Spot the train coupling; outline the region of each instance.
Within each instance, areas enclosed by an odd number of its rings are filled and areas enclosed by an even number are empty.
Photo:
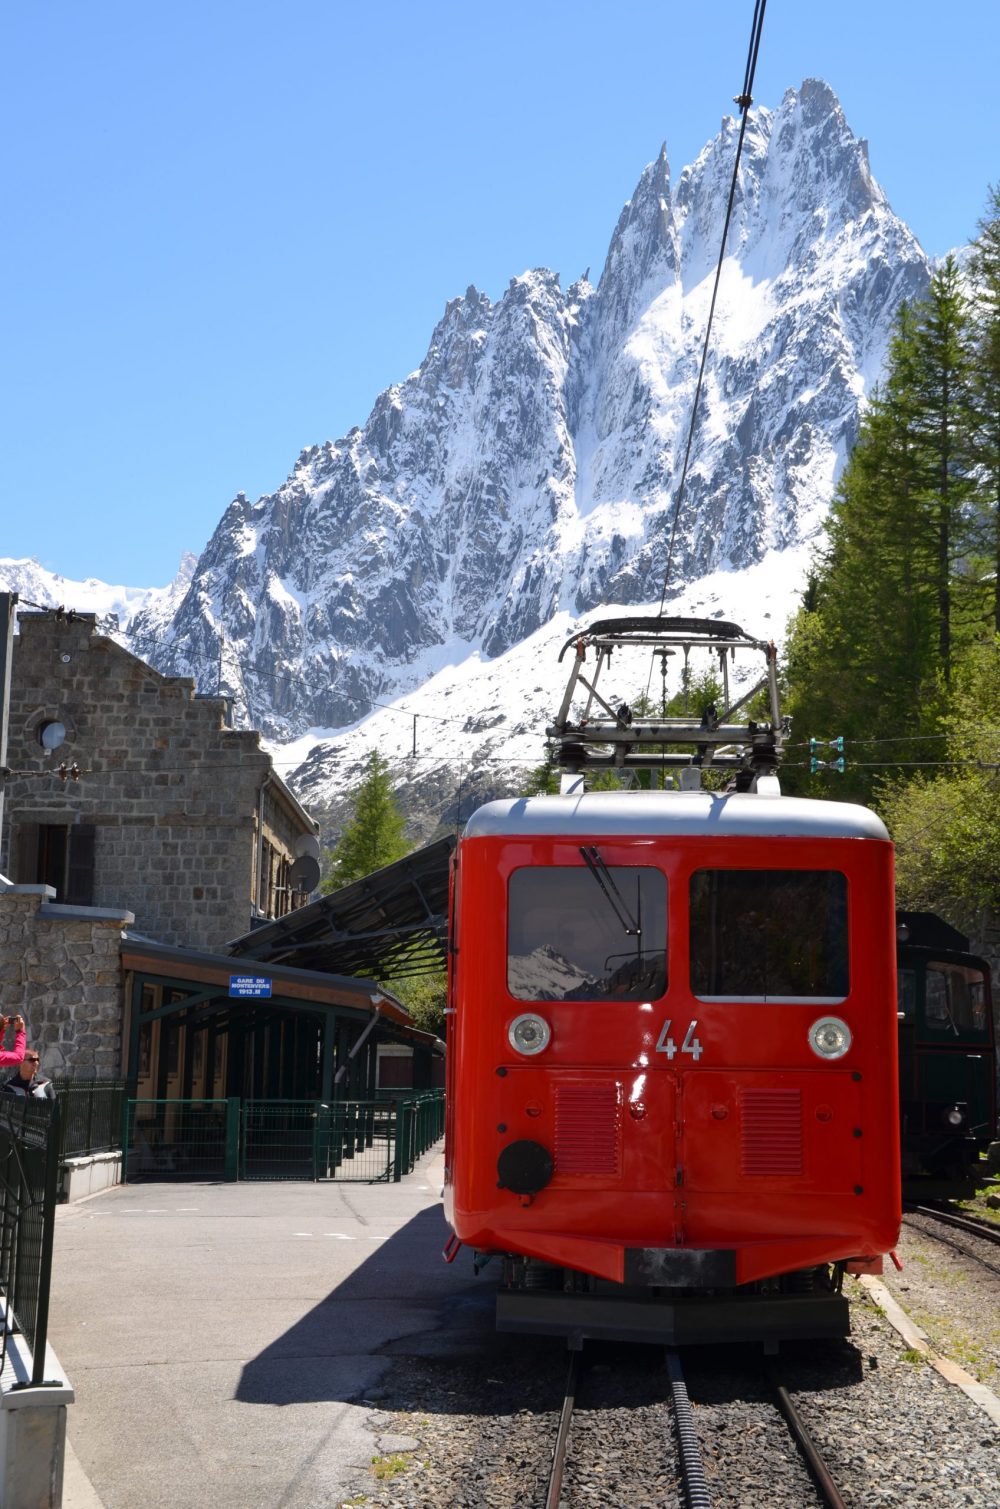
[[[854,1275],[883,1275],[883,1259],[881,1255],[870,1257],[861,1257],[848,1259],[845,1266],[847,1273]]]

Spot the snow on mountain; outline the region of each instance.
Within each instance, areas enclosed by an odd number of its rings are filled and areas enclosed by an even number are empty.
[[[166,588],[133,588],[107,584],[94,578],[76,582],[44,568],[35,558],[20,559],[0,558],[0,588],[18,594],[21,606],[51,608],[62,606],[71,611],[96,614],[99,630],[125,642],[130,623],[136,614],[156,611],[172,619],[186,593],[197,566],[197,557],[190,553],[184,553],[176,577]]]
[[[312,728],[291,743],[266,742],[280,772],[310,808],[331,811],[332,823],[325,824],[327,838],[335,834],[342,798],[359,785],[370,752],[377,749],[391,764],[395,789],[415,835],[428,839],[438,823],[456,827],[482,799],[521,791],[524,773],[545,761],[545,727],[552,722],[565,690],[569,667],[557,659],[566,640],[589,620],[606,615],[599,610],[579,620],[564,611],[494,660],[455,644],[452,656],[435,648],[412,666],[414,691],[391,699],[347,729]],[[810,551],[802,544],[738,572],[720,570],[683,589],[669,604],[672,615],[733,620],[755,639],[779,638],[798,603]],[[612,700],[632,700],[648,686],[649,652],[621,651],[602,690]],[[734,687],[761,676],[760,657],[747,654],[732,667]],[[667,682],[668,697],[680,690],[679,671]],[[654,698],[661,690],[658,674],[650,690]]]
[[[156,600],[131,616],[128,642],[162,670],[195,675],[207,690],[222,682],[237,698],[238,716],[282,742],[317,728],[352,729],[379,703],[413,693],[437,666],[486,666],[563,614],[577,618],[602,604],[658,603],[739,124],[728,118],[697,160],[672,181],[665,149],[645,171],[620,217],[597,288],[583,278],[563,292],[557,275],[542,268],[517,276],[497,303],[473,288],[448,304],[418,371],[379,396],[365,427],[302,452],[288,480],[271,496],[235,498],[219,523],[179,607]],[[856,429],[863,398],[881,369],[894,313],[927,285],[928,260],[870,175],[866,144],[852,135],[830,86],[809,79],[774,109],[750,114],[685,498],[672,555],[670,593],[711,574],[775,561],[816,536]]]
[[[674,180],[665,149],[644,171],[616,226],[597,287],[583,277],[563,291],[558,275],[541,268],[516,276],[496,303],[473,287],[447,304],[420,368],[379,396],[364,427],[303,451],[283,486],[254,502],[241,493],[230,504],[189,578],[143,598],[118,588],[124,637],[133,650],[165,672],[193,674],[206,692],[222,686],[235,696],[237,721],[263,729],[304,800],[330,807],[355,781],[374,743],[395,762],[416,807],[461,803],[473,771],[480,790],[542,757],[542,736],[563,688],[557,649],[581,620],[628,605],[658,607],[673,534],[666,611],[732,618],[754,635],[781,634],[873,382],[881,371],[894,315],[927,286],[929,262],[870,174],[866,143],[854,136],[829,85],[808,79],[772,109],[750,111],[684,500],[674,528],[675,506],[739,129],[733,117]],[[49,598],[73,600],[72,583]]]

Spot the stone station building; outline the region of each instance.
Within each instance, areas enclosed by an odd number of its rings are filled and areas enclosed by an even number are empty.
[[[283,917],[304,903],[318,878],[318,827],[275,772],[256,732],[231,729],[226,698],[197,696],[191,679],[164,676],[97,631],[95,617],[58,611],[22,614],[12,656],[0,863],[0,1010],[24,1013],[48,1074],[114,1078],[122,1074],[123,975],[120,954],[125,929],[168,945],[216,951],[264,920]]]
[[[57,903],[100,908],[128,906],[140,932],[169,944],[210,948],[247,931],[253,921],[282,916],[304,902],[317,877],[296,891],[295,860],[318,853],[317,825],[276,774],[256,732],[227,727],[228,700],[196,695],[193,679],[162,675],[97,631],[93,615],[22,614],[14,649],[10,699],[5,812],[0,871],[18,884],[50,884]]]

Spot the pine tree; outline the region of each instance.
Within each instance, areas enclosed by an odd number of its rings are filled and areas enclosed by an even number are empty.
[[[974,494],[971,315],[956,260],[950,254],[932,279],[926,298],[917,306],[909,378],[918,471],[917,486],[925,508],[933,520],[937,554],[935,574],[940,662],[946,684],[951,678],[957,620],[974,617],[977,601],[974,578],[968,572],[971,541],[965,526],[966,509]]]
[[[547,760],[542,764],[533,768],[527,773],[524,782],[524,794],[529,796],[534,795],[546,795],[559,794],[560,786],[560,770],[551,760]]]
[[[977,478],[978,511],[981,520],[984,549],[993,578],[992,618],[994,630],[1000,634],[1000,186],[994,184],[989,191],[987,213],[979,223],[979,234],[968,263],[973,292],[974,356],[971,384],[972,402],[974,414],[973,455]]]
[[[875,394],[862,423],[860,436],[838,487],[827,529],[801,608],[790,629],[785,668],[797,745],[809,737],[873,740],[923,732],[934,724],[938,708],[939,631],[936,580],[938,542],[933,511],[921,487],[921,459],[915,412],[913,369],[917,362],[915,317],[905,308],[899,314],[890,350],[885,387]],[[872,782],[855,758],[845,783],[838,782],[837,794],[870,797]],[[827,790],[829,777],[808,782],[805,757],[785,773],[790,787]],[[899,747],[897,757],[905,760],[910,752]]]
[[[397,806],[391,783],[388,764],[377,750],[370,754],[364,779],[356,792],[353,813],[331,855],[331,870],[320,889],[325,892],[347,885],[402,857],[410,847],[405,838],[405,820]]]
[[[921,739],[938,731],[957,654],[982,631],[983,593],[971,508],[976,493],[970,311],[955,260],[948,257],[920,303],[899,313],[890,350],[884,387],[876,393],[862,423],[860,437],[842,476],[808,596],[791,628],[786,665],[797,734],[862,741],[841,792],[871,799],[880,741],[893,740],[889,758],[899,763],[922,758]]]
[[[939,438],[942,425],[942,375],[951,381],[949,512],[956,529],[950,544],[952,604],[951,678],[942,730],[948,736],[929,748],[924,759],[942,762],[936,771],[892,782],[880,793],[880,806],[896,844],[898,897],[904,906],[935,911],[968,931],[978,927],[983,910],[1000,908],[1000,807],[997,802],[1000,753],[1000,484],[1000,189],[994,187],[968,262],[968,301],[953,266],[946,264],[931,290],[938,295],[937,328],[926,333],[937,357],[950,353],[954,360],[939,360],[937,394],[916,390],[922,406],[924,457],[933,452],[935,402]],[[940,503],[943,490],[925,467],[924,494]],[[944,448],[938,441],[936,461],[941,468]]]

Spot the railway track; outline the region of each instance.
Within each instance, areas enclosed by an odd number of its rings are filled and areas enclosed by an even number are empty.
[[[714,1500],[708,1481],[680,1359],[676,1351],[668,1350],[666,1360],[673,1414],[679,1493],[687,1509],[712,1509]],[[796,1407],[787,1388],[773,1372],[768,1372],[767,1379],[774,1401],[808,1470],[824,1509],[847,1509],[830,1471]],[[581,1380],[580,1353],[574,1352],[570,1358],[543,1509],[565,1509],[564,1481],[572,1434],[572,1423]]]
[[[805,1461],[822,1503],[828,1509],[846,1509],[845,1503],[828,1468],[794,1404],[788,1391],[776,1376],[770,1374],[769,1381],[778,1406]]]
[[[545,1498],[545,1509],[559,1509],[573,1411],[575,1406],[580,1369],[580,1351],[575,1351],[571,1353],[563,1401]]]
[[[916,1206],[906,1210],[904,1217],[918,1215],[929,1218],[952,1230],[996,1246],[1000,1246],[1000,1229],[967,1215],[931,1206]],[[1000,1263],[992,1262],[980,1252],[942,1232],[929,1229],[926,1225],[907,1222],[911,1229],[947,1247],[965,1257],[971,1259],[990,1272],[1000,1276]]]
[[[946,1207],[917,1205],[908,1209],[906,1214],[917,1214],[929,1217],[984,1240],[996,1246],[1000,1246],[1000,1227],[971,1216],[964,1212],[960,1213]]]

